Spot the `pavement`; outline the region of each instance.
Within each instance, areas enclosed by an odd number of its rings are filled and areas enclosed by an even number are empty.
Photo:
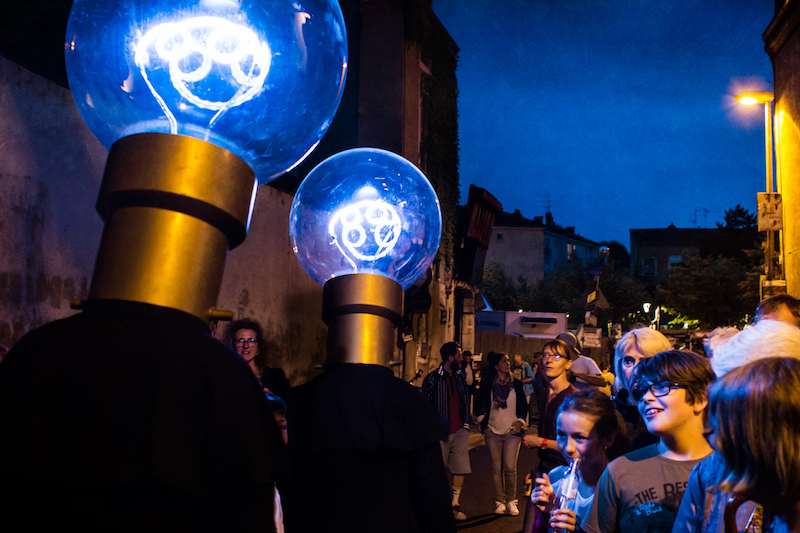
[[[517,494],[519,501],[520,516],[494,515],[495,503],[492,470],[490,457],[479,429],[476,425],[471,428],[469,437],[470,449],[470,457],[473,473],[466,477],[460,499],[463,511],[467,516],[467,520],[457,522],[457,530],[469,533],[522,533],[527,499],[523,494],[525,476],[537,467],[538,461],[538,452],[521,445],[517,469]],[[536,426],[526,429],[526,434],[536,434]]]

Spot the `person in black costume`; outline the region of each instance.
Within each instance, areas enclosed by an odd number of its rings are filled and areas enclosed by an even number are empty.
[[[318,532],[446,533],[455,531],[448,481],[439,442],[449,434],[435,410],[414,387],[396,377],[388,367],[374,364],[329,363],[323,373],[309,382],[293,389],[296,411],[289,426],[291,466],[303,495],[285,508],[287,531]]]
[[[2,513],[0,523],[29,530],[130,531],[273,531],[273,486],[284,473],[286,451],[265,395],[245,363],[229,348],[211,337],[207,325],[199,318],[174,309],[127,301],[90,300],[82,313],[42,326],[21,338],[0,365],[0,468]]]

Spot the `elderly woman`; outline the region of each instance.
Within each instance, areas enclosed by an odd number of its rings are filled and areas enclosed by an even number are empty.
[[[724,459],[720,487],[748,499],[755,500],[785,524],[785,532],[800,533],[800,397],[797,393],[800,388],[800,361],[793,358],[766,358],[751,363],[731,371],[709,388],[709,422],[713,432],[707,438]]]
[[[631,404],[629,400],[629,382],[634,370],[641,360],[652,357],[659,353],[671,350],[672,346],[669,340],[658,331],[650,328],[641,327],[625,333],[615,346],[614,358],[615,380],[614,388],[616,392],[615,405],[622,415],[626,423],[630,450],[635,450],[654,443],[658,440],[647,432],[644,422],[635,405]]]
[[[279,368],[274,368],[267,366],[267,344],[260,324],[256,321],[248,319],[240,319],[230,323],[226,329],[223,341],[232,347],[241,358],[249,365],[254,374],[259,380],[265,391],[288,401],[291,387],[283,370]]]

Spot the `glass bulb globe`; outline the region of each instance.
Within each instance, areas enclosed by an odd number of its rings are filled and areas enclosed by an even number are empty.
[[[347,40],[343,16],[337,0],[74,0],[67,28],[66,61],[71,90],[81,115],[93,133],[107,148],[124,136],[147,132],[180,134],[210,142],[238,155],[251,166],[262,184],[295,167],[318,144],[333,118],[344,88],[347,65]]]
[[[356,148],[339,153],[323,161],[308,174],[295,195],[290,212],[290,233],[293,249],[305,271],[320,285],[337,276],[359,273],[373,274],[395,279],[405,290],[424,274],[436,255],[440,241],[442,224],[439,201],[433,188],[423,173],[409,161],[391,152],[373,148]]]

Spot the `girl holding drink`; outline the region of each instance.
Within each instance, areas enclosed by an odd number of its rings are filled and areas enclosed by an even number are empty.
[[[608,396],[597,390],[576,392],[565,399],[558,411],[556,423],[558,449],[572,465],[577,462],[574,477],[568,466],[558,466],[535,480],[536,485],[531,495],[531,503],[536,509],[533,527],[528,533],[545,533],[549,531],[582,531],[580,525],[591,507],[596,485],[607,464],[625,451],[626,442],[624,421]],[[567,483],[572,490],[566,495],[571,501],[565,502],[560,494]]]

